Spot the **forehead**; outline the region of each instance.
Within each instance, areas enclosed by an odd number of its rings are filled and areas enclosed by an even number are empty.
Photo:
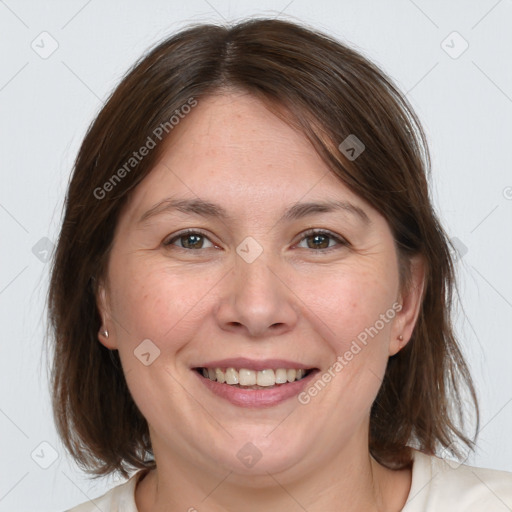
[[[154,168],[135,190],[131,200],[130,210],[134,217],[164,198],[174,195],[190,198],[202,198],[218,204],[230,203],[235,208],[250,210],[253,214],[259,211],[281,209],[283,205],[305,200],[328,199],[344,199],[363,206],[366,202],[354,194],[328,168],[305,136],[270,111],[267,106],[255,97],[246,93],[231,93],[207,97],[198,101],[198,105],[176,126],[164,147],[160,159]]]
[[[298,156],[316,167],[325,167],[306,136],[293,128],[269,109],[278,107],[270,106],[249,93],[238,92],[210,96],[200,99],[196,108],[182,120],[176,133],[172,134],[165,147],[165,153],[172,161],[183,160],[203,163],[208,158],[234,165],[244,162],[254,170],[274,164],[289,164],[296,161]]]

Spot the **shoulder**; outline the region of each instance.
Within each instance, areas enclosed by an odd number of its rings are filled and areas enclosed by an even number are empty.
[[[96,512],[100,510],[103,512],[138,512],[136,507],[135,496],[135,490],[137,483],[146,472],[146,470],[141,470],[136,473],[128,480],[122,484],[118,485],[99,497],[92,499],[66,511],[67,512]]]
[[[418,451],[414,451],[411,489],[403,512],[422,512],[431,511],[440,512],[449,511],[480,512],[484,510],[491,512],[510,511],[512,507],[512,473],[508,472],[474,467],[434,456],[430,456]]]

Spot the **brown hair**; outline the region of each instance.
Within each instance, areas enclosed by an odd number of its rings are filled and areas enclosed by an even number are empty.
[[[66,199],[65,214],[53,262],[49,299],[49,314],[53,355],[51,378],[54,417],[59,435],[80,467],[98,477],[118,470],[125,478],[132,469],[155,467],[147,423],[132,399],[126,383],[117,351],[108,350],[96,339],[101,323],[96,301],[97,283],[104,275],[117,220],[132,190],[150,173],[161,151],[162,143],[134,164],[133,152],[147,144],[162,125],[172,137],[172,116],[178,115],[183,106],[230,87],[257,95],[268,107],[306,135],[333,173],[354,192],[369,202],[388,220],[399,253],[401,286],[408,286],[408,257],[420,253],[426,264],[426,280],[420,313],[409,344],[389,360],[382,386],[371,409],[369,442],[370,452],[381,463],[392,468],[403,467],[411,461],[410,445],[432,455],[444,447],[460,457],[452,442],[459,441],[473,450],[474,442],[462,432],[464,410],[461,404],[464,389],[469,391],[478,424],[478,406],[472,379],[454,336],[450,314],[455,278],[448,240],[430,204],[427,178],[431,167],[424,131],[407,100],[378,67],[352,49],[320,33],[289,22],[263,19],[246,21],[230,27],[210,25],[195,26],[170,37],[144,56],[120,83],[90,127],[79,150]],[[338,146],[352,133],[367,147],[356,160],[348,159]]]

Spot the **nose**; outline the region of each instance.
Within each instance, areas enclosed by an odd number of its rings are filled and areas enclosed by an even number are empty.
[[[269,266],[263,254],[250,264],[237,256],[232,274],[225,281],[225,285],[216,310],[217,321],[223,330],[241,333],[251,337],[263,337],[274,336],[293,330],[298,320],[299,312],[297,297],[291,288],[281,267],[274,262]]]

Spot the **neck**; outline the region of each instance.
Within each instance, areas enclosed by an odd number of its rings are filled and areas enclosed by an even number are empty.
[[[411,479],[411,469],[392,471],[377,463],[370,455],[367,448],[347,446],[334,458],[309,468],[301,467],[301,461],[284,471],[272,474],[261,470],[255,475],[241,474],[219,468],[202,468],[190,462],[190,456],[178,461],[176,457],[157,461],[157,469],[150,472],[138,485],[136,491],[136,502],[139,512],[170,512],[179,510],[194,511],[206,509],[212,512],[224,512],[228,510],[243,510],[247,512],[260,512],[264,510],[279,510],[283,512],[302,510],[313,512],[332,510],[343,512],[376,512],[401,510],[407,500]]]

